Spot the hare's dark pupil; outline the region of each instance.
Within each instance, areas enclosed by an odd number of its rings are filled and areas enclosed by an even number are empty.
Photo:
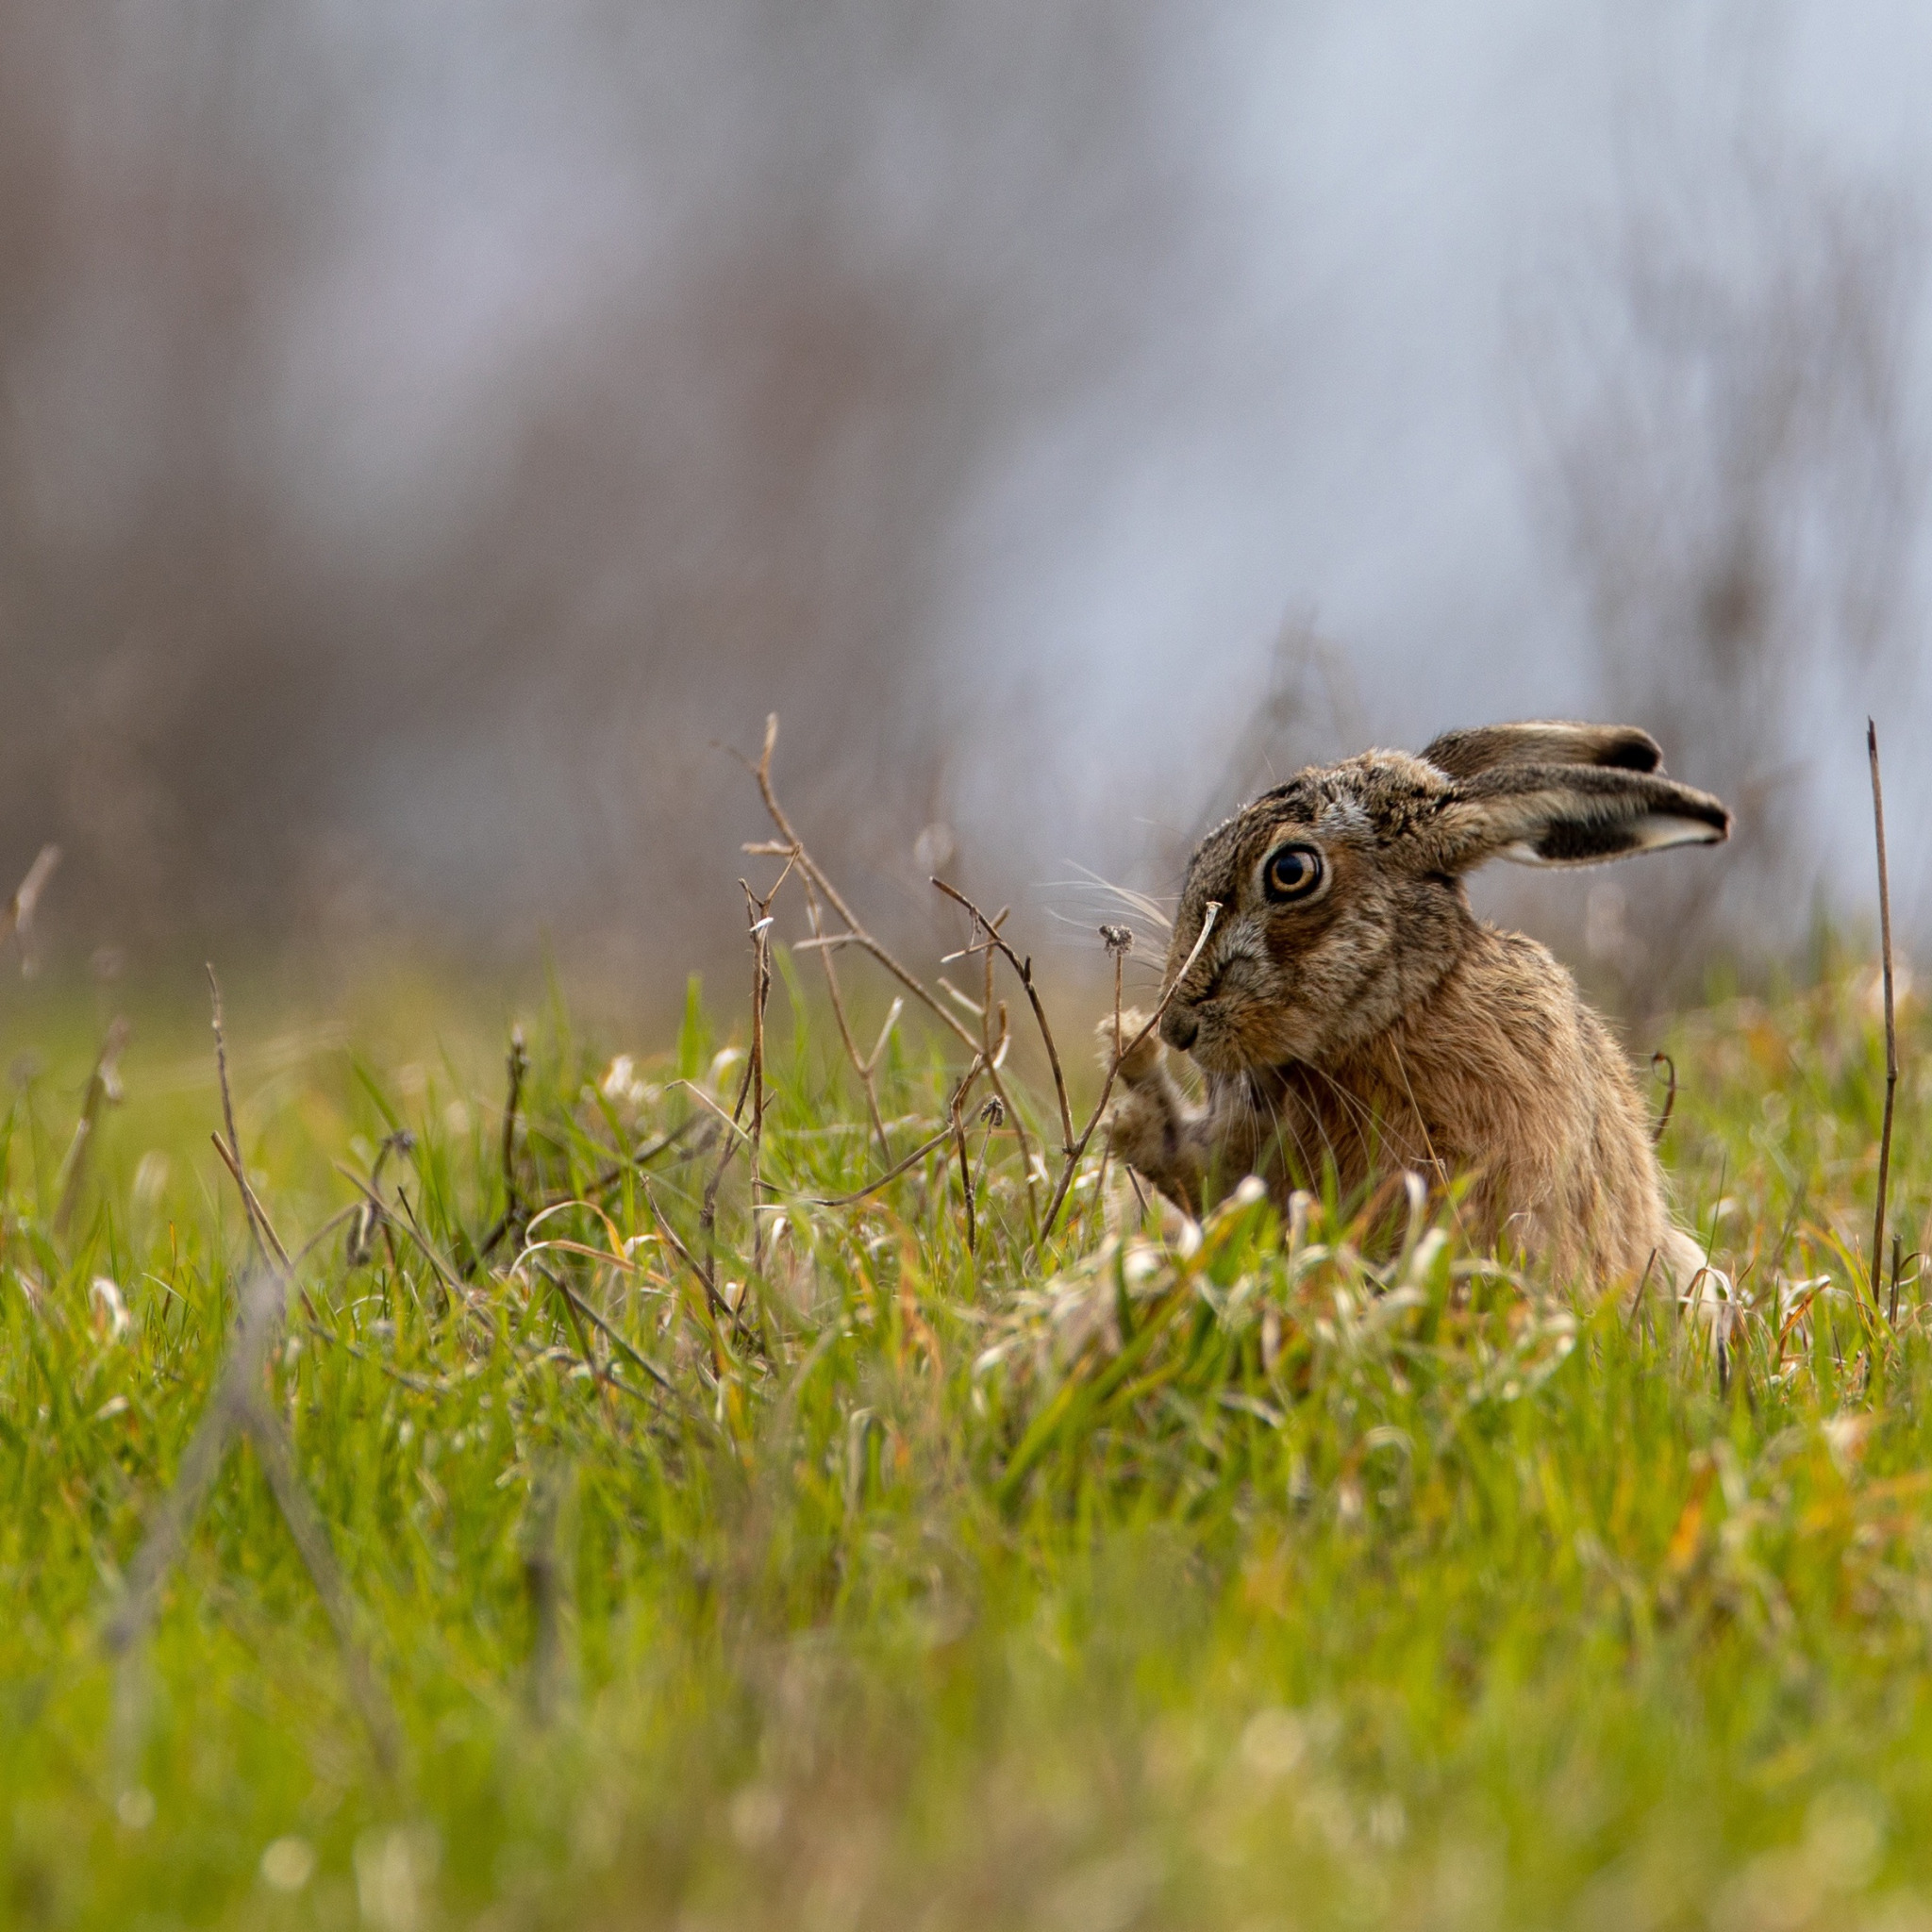
[[[1265,874],[1265,883],[1271,897],[1281,901],[1305,895],[1318,884],[1321,874],[1320,857],[1312,849],[1304,846],[1287,846],[1270,857]]]

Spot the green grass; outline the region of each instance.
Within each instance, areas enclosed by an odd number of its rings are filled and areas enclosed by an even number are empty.
[[[352,1268],[339,1229],[313,1249],[261,1384],[330,1537],[403,1751],[383,1770],[325,1613],[251,1448],[232,1448],[168,1585],[142,1666],[118,1673],[103,1640],[125,1571],[217,1385],[250,1249],[237,1195],[207,1141],[221,1116],[203,1029],[142,1028],[63,1235],[52,1227],[91,1045],[51,1017],[6,1118],[0,1319],[0,1920],[20,1924],[920,1927],[1818,1927],[1932,1925],[1932,1360],[1908,1277],[1895,1331],[1862,1291],[1883,1082],[1869,972],[1839,966],[1813,991],[1687,1015],[1670,1039],[1682,1087],[1667,1145],[1683,1208],[1748,1297],[1720,1377],[1708,1326],[1647,1299],[1635,1320],[1507,1276],[1419,1224],[1392,1260],[1365,1261],[1332,1209],[1286,1235],[1265,1204],[1229,1205],[1196,1237],[1095,1175],[1041,1253],[1011,1132],[994,1136],[970,1256],[956,1158],[934,1156],[859,1207],[817,1208],[883,1165],[826,1014],[774,1015],[764,1272],[753,1274],[741,1161],[719,1195],[716,1315],[629,1168],[592,1210],[565,1208],[450,1287],[503,1208],[501,1041],[418,1010],[368,1028],[366,1058],[325,1031],[266,1039],[231,997],[229,1022],[245,1165],[291,1248],[353,1203],[386,1135],[409,1130],[380,1183],[396,1220]],[[577,1040],[557,1009],[534,1015],[515,1172],[529,1201],[584,1197],[610,1164],[707,1110],[679,1078],[737,1097],[694,1008],[675,1048],[610,1078],[614,1041]],[[1893,1185],[1907,1250],[1932,1194],[1931,1023],[1908,1011]],[[896,1156],[935,1131],[958,1068],[902,1026],[879,1095]],[[657,1203],[687,1250],[703,1247],[701,1128],[651,1162]]]

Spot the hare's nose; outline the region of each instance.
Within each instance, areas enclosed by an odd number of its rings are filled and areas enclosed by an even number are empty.
[[[1171,1005],[1162,1019],[1160,1032],[1166,1042],[1176,1050],[1185,1052],[1191,1048],[1199,1033],[1199,1021],[1192,1008],[1177,1002]]]

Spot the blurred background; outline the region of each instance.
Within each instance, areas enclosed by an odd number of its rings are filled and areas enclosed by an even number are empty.
[[[740,841],[765,829],[741,766],[778,711],[777,778],[800,827],[877,926],[920,946],[953,935],[924,880],[935,866],[1020,912],[1024,941],[1070,971],[1099,962],[1097,876],[1165,893],[1203,824],[1304,759],[1498,717],[1587,713],[1648,725],[1678,772],[1739,810],[1735,844],[1564,881],[1512,873],[1483,887],[1629,1005],[1681,991],[1715,952],[1768,959],[1872,903],[1863,717],[1885,733],[1898,913],[1909,930],[1932,917],[1923,741],[1932,12],[1919,4],[1579,5],[1249,0],[0,0],[0,864],[9,888],[48,839],[67,855],[42,913],[48,956],[75,970],[275,954],[342,973],[398,946],[510,973],[549,951],[568,978],[669,998],[686,969],[742,956]]]

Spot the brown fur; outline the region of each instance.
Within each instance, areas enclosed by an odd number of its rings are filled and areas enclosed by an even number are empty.
[[[1190,861],[1167,972],[1177,974],[1199,938],[1210,901],[1220,907],[1208,942],[1174,994],[1159,1029],[1170,1046],[1190,1051],[1208,1075],[1205,1106],[1188,1106],[1152,1039],[1125,1058],[1108,1133],[1117,1153],[1193,1213],[1252,1172],[1280,1199],[1332,1174],[1345,1198],[1405,1168],[1441,1183],[1461,1179],[1459,1212],[1474,1242],[1535,1257],[1561,1277],[1630,1286],[1653,1261],[1680,1281],[1695,1264],[1694,1247],[1671,1224],[1643,1101],[1624,1055],[1563,968],[1538,943],[1474,919],[1460,875],[1492,855],[1570,865],[1727,835],[1729,816],[1716,800],[1663,777],[1655,742],[1634,729],[1541,723],[1448,734],[1420,757],[1384,750],[1296,774],[1209,834]],[[1320,854],[1321,884],[1300,900],[1275,904],[1263,886],[1265,863],[1287,843]]]

